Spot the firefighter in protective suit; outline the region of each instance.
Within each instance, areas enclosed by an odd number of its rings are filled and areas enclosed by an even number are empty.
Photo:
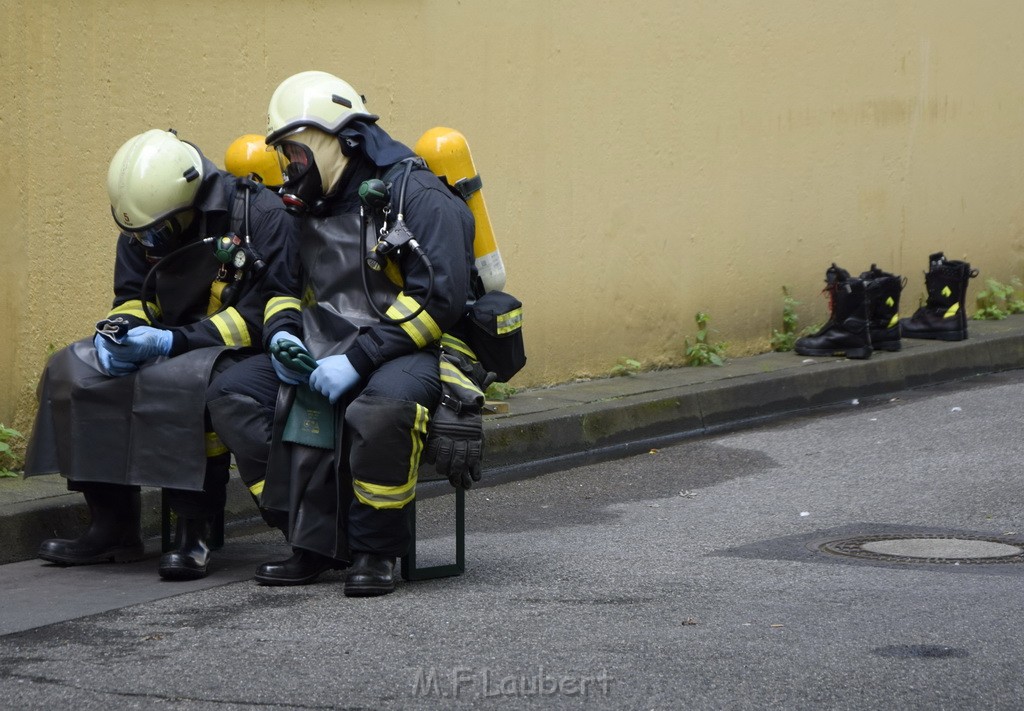
[[[265,309],[268,296],[295,306],[297,267],[294,246],[297,224],[273,192],[219,170],[193,145],[179,139],[174,132],[153,129],[132,138],[117,151],[109,167],[107,182],[112,214],[121,232],[117,240],[113,306],[93,337],[72,344],[51,357],[40,383],[40,405],[26,461],[26,475],[60,472],[68,479],[68,489],[83,492],[91,517],[89,528],[80,538],[45,540],[37,554],[44,560],[65,565],[135,560],[144,555],[140,531],[140,486],[162,486],[178,519],[177,549],[163,554],[158,571],[164,579],[194,579],[206,576],[209,560],[208,521],[223,508],[230,455],[209,425],[204,398],[211,374],[236,358],[263,349],[265,328],[274,333],[299,315],[297,309]]]
[[[260,565],[255,577],[263,585],[310,584],[325,570],[347,568],[344,591],[347,596],[383,595],[395,589],[394,562],[406,552],[411,541],[406,507],[412,500],[431,415],[441,400],[438,341],[459,320],[472,293],[474,218],[466,206],[406,146],[390,137],[367,110],[363,99],[347,82],[325,72],[309,71],[287,78],[275,91],[269,103],[267,144],[280,152],[285,179],[281,197],[290,210],[302,216],[299,240],[303,295],[301,331],[282,329],[271,336],[271,349],[311,354],[308,376],[264,354],[237,364],[212,382],[208,398],[214,426],[235,453],[247,452],[255,466],[268,461],[262,506],[287,513],[292,558]],[[472,432],[461,446],[445,447],[450,480],[464,487],[479,477],[482,433]],[[244,412],[261,413],[262,427],[231,426],[245,421]],[[271,371],[288,387],[259,390]],[[367,268],[368,257],[376,254],[379,271]],[[382,244],[392,239],[385,259]]]

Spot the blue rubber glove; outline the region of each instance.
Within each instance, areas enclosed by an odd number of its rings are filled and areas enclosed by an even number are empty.
[[[94,337],[94,344],[100,365],[104,373],[110,376],[121,376],[129,374],[138,370],[138,365],[128,361],[124,361],[120,359],[115,350],[120,347],[114,344],[109,340],[97,334]]]
[[[278,378],[284,383],[292,385],[298,385],[308,380],[308,376],[303,376],[300,372],[287,367],[271,354],[270,359],[275,372]],[[305,348],[301,340],[289,332],[283,331],[278,331],[272,337],[268,347],[270,347],[279,342],[291,342]]]
[[[351,364],[346,355],[334,355],[317,360],[318,366],[309,377],[309,384],[311,388],[328,398],[331,404],[335,404],[342,396],[359,382],[360,376]]]
[[[169,355],[173,342],[173,335],[171,331],[145,326],[138,326],[129,330],[122,344],[113,346],[113,354],[120,360],[138,364],[159,356]]]

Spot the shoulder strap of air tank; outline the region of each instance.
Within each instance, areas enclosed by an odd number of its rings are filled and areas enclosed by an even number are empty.
[[[263,186],[248,178],[236,178],[232,190],[232,196],[230,202],[230,231],[237,235],[247,235],[249,230],[247,203],[251,201],[255,192]]]
[[[396,209],[400,216],[404,210],[404,201],[408,177],[413,169],[427,169],[427,165],[424,159],[417,156],[411,156],[400,161],[389,168],[385,173],[382,179],[394,199],[394,192],[393,185],[398,176],[402,174],[402,183],[399,189],[399,201]]]
[[[390,189],[405,169],[407,163],[412,163],[414,169],[427,169],[427,164],[423,159],[417,156],[413,156],[402,160],[392,165],[384,174],[381,179]]]

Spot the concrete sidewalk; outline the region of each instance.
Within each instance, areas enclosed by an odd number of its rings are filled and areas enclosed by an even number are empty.
[[[968,341],[946,342],[904,339],[901,352],[875,354],[868,360],[857,361],[840,358],[805,358],[792,353],[771,353],[729,361],[722,367],[682,368],[522,391],[509,398],[509,413],[486,416],[486,466],[483,485],[555,471],[567,466],[625,456],[689,438],[907,389],[1024,367],[1024,316],[1014,316],[1002,321],[970,321]],[[88,518],[82,496],[67,492],[62,478],[55,476],[0,480],[0,564],[34,558],[41,539],[79,534]],[[226,514],[228,529],[253,520],[257,511],[241,483],[231,483]],[[144,491],[143,534],[151,539],[159,534],[160,492]],[[426,482],[420,486],[421,498],[451,493],[447,482]]]

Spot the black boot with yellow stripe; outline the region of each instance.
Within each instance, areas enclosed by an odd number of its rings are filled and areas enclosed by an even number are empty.
[[[874,263],[870,269],[859,276],[865,285],[869,322],[871,345],[874,351],[900,351],[901,345],[899,306],[901,293],[906,282],[906,278],[879,270]]]
[[[977,276],[978,270],[972,270],[968,262],[948,259],[940,252],[929,256],[929,270],[925,275],[927,302],[917,310],[912,317],[900,321],[901,332],[903,337],[949,341],[959,341],[967,338],[966,294],[969,280]]]

